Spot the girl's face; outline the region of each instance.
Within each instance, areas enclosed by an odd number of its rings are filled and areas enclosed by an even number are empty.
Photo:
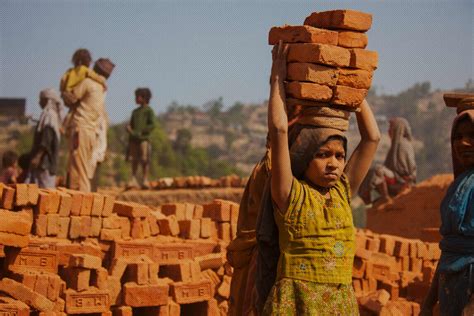
[[[334,139],[336,140],[331,140],[322,145],[316,153],[314,158],[309,165],[305,172],[305,177],[312,183],[321,187],[326,187],[326,188],[334,186],[340,178],[343,172],[345,164],[345,153],[343,143],[341,140]]]
[[[474,168],[474,125],[470,121],[466,119],[461,121],[458,125],[455,131],[453,141],[453,148],[454,154],[459,162],[460,161],[464,168]]]

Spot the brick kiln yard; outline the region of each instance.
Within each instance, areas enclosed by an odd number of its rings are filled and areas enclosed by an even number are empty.
[[[42,190],[33,185],[20,184],[15,186],[1,186],[1,203],[0,242],[3,246],[0,260],[4,266],[0,283],[0,315],[177,315],[227,315],[232,268],[226,261],[225,248],[236,232],[238,213],[238,203],[215,198],[231,192],[239,198],[243,187],[207,188],[175,188],[177,196],[170,198],[169,193],[174,189],[124,192],[129,200],[147,201],[154,194],[153,206],[135,202],[119,201],[113,194],[97,193],[83,193],[62,188],[54,190]],[[362,315],[418,315],[420,303],[431,281],[440,251],[432,235],[420,233],[423,228],[438,227],[439,219],[435,211],[452,177],[442,175],[429,179],[397,197],[392,205],[383,205],[368,211],[368,230],[357,230],[356,239],[357,248],[353,271],[353,285],[360,304]],[[168,202],[190,196],[193,192],[205,201],[200,203],[192,199],[193,203]]]

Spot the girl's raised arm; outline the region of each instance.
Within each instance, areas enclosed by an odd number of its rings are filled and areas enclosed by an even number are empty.
[[[288,140],[288,119],[285,107],[286,100],[284,82],[286,78],[286,59],[288,47],[280,41],[273,49],[272,53],[273,57],[273,61],[271,73],[271,84],[268,111],[268,126],[270,139],[271,153],[271,163],[272,167],[271,174],[271,195],[274,202],[281,212],[285,212],[288,207],[289,201],[289,196],[292,184],[293,177],[291,169]]]
[[[361,140],[348,161],[344,171],[348,177],[351,189],[352,195],[357,194],[359,187],[366,175],[371,165],[381,137],[379,129],[373,114],[366,100],[364,100],[360,107],[361,111],[356,113],[357,122],[359,130],[361,136]]]

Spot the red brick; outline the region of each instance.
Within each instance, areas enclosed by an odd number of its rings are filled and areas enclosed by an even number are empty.
[[[141,224],[144,237],[145,238],[149,238],[151,236],[151,232],[150,225],[148,219],[149,218],[142,218],[140,222]]]
[[[47,235],[50,236],[57,236],[59,232],[59,214],[48,214],[46,215],[47,219]]]
[[[199,219],[203,217],[203,210],[204,210],[202,205],[195,205],[193,216],[193,218]]]
[[[91,215],[94,198],[94,197],[93,193],[83,193],[81,206],[80,213],[81,216],[89,216]]]
[[[337,45],[338,39],[338,33],[334,31],[326,30],[313,27],[309,26],[303,26],[299,25],[295,26],[286,25],[281,27],[272,27],[269,33],[269,44],[274,45],[278,43],[281,39],[284,43],[317,43]]]
[[[196,257],[195,259],[199,264],[202,272],[203,271],[209,269],[218,269],[223,266],[224,262],[224,259],[221,253],[213,253],[202,256]]]
[[[67,271],[67,279],[66,279],[68,287],[77,291],[83,291],[89,289],[90,284],[90,280],[91,270],[87,269],[79,268],[69,268]]]
[[[194,259],[193,250],[193,246],[182,243],[168,243],[170,244],[153,245],[153,261],[161,265],[170,264],[179,264],[182,260],[189,259]]]
[[[209,238],[211,235],[211,219],[209,218],[201,218],[200,221],[201,221],[200,230],[200,237],[203,238]]]
[[[59,210],[60,205],[61,197],[56,191],[55,189],[47,189],[46,191],[49,195],[50,198],[49,203],[48,213],[57,214]]]
[[[114,205],[113,212],[118,214],[118,215],[132,218],[137,217],[146,217],[150,214],[151,210],[148,206],[132,202],[115,201]]]
[[[372,15],[364,12],[353,10],[330,10],[332,11],[316,12],[313,13],[305,19],[304,24],[309,25],[316,27],[326,28],[331,29],[339,29],[361,31],[366,31],[370,29],[372,22]]]
[[[392,236],[388,235],[381,235],[380,238],[381,243],[380,246],[380,251],[391,256],[393,255],[393,251],[395,246],[395,240]]]
[[[158,278],[159,270],[159,265],[155,263],[150,263],[148,267],[149,275],[149,280],[150,284],[158,284],[159,282],[159,276]]]
[[[339,67],[349,67],[351,60],[351,51],[345,48],[336,46],[321,44],[314,44],[306,43],[304,44],[293,44],[289,45],[287,60],[289,62],[294,62],[313,63]],[[366,65],[361,61],[365,61],[366,53],[365,55],[358,52],[354,52],[354,62],[359,61],[359,64]]]
[[[221,296],[226,299],[229,299],[230,295],[230,289],[231,277],[224,275],[222,283],[219,286],[217,290],[217,293]]]
[[[102,267],[102,259],[99,257],[86,254],[72,254],[70,257],[69,266],[71,267],[75,267],[87,269],[98,269]]]
[[[91,217],[89,216],[80,216],[80,231],[79,236],[82,237],[88,237],[90,236],[91,226]]]
[[[422,272],[422,268],[423,260],[420,258],[410,258],[409,269],[410,271],[419,273]]]
[[[70,195],[71,197],[71,206],[70,215],[72,215],[76,216],[80,215],[82,206],[83,194],[81,192],[60,187],[60,188],[57,189],[60,190]]]
[[[102,213],[102,217],[107,217],[111,215],[113,211],[113,207],[115,202],[115,197],[110,195],[104,195],[104,201]]]
[[[180,235],[181,238],[190,239],[198,239],[200,236],[201,229],[200,224],[200,220],[198,219],[192,219],[190,220],[186,220],[178,221],[179,225]]]
[[[145,237],[144,235],[142,223],[140,218],[132,218],[131,221],[131,230],[130,234],[133,239],[142,239]]]
[[[419,258],[426,259],[428,254],[428,250],[426,244],[421,241],[419,241],[416,243],[417,247],[417,257]]]
[[[368,263],[367,261],[366,274],[366,278],[373,278],[377,280],[383,281],[390,280],[390,275],[393,269],[391,265],[390,264],[378,263],[374,263],[369,261]]]
[[[102,219],[102,227],[108,229],[119,229],[121,226],[121,221],[120,217],[116,214],[112,214],[111,216]]]
[[[99,237],[100,235],[101,230],[102,226],[102,218],[100,217],[91,217],[91,221],[90,234],[89,236],[94,237]]]
[[[337,85],[350,87],[358,89],[369,89],[371,85],[372,81],[373,72],[365,70],[359,69],[349,69],[339,69],[338,74]]]
[[[36,309],[40,311],[50,311],[54,309],[54,303],[46,298],[46,297],[37,293],[25,286],[11,279],[7,278],[3,278],[0,282],[0,291],[4,292],[14,298],[23,302],[28,302],[28,306],[29,305]]]
[[[357,108],[362,102],[365,98],[367,94],[367,89],[359,89],[343,86],[337,85],[334,90],[333,94],[333,98],[331,99],[331,103],[337,105],[352,108]]]
[[[14,205],[17,206],[26,206],[29,204],[28,191],[28,184],[23,184],[18,183],[11,186],[15,188]]]
[[[109,311],[111,302],[108,291],[93,289],[87,291],[79,292],[69,289],[65,291],[66,310],[67,314],[79,314],[100,313],[104,313]]]
[[[128,264],[125,273],[125,278],[126,282],[133,282],[139,285],[145,285],[150,283],[149,280],[150,280],[149,275],[149,266],[150,262],[134,262]]]
[[[323,85],[332,86],[336,85],[338,78],[338,71],[335,69],[330,67],[309,63],[289,63],[287,70],[287,79],[293,81],[300,81],[311,82]]]
[[[47,297],[48,287],[49,284],[48,275],[42,273],[37,275],[37,279],[35,285],[35,292],[46,297]]]
[[[7,210],[0,209],[0,218],[2,219],[0,222],[0,232],[11,233],[22,235],[29,235],[33,224],[33,218],[31,210],[26,209],[19,211],[15,212]]]
[[[397,283],[393,281],[383,281],[379,283],[379,288],[385,290],[390,294],[390,298],[393,300],[397,299],[399,296],[399,287]]]
[[[79,216],[71,216],[69,231],[69,238],[72,239],[76,239],[80,237],[81,233],[81,217]]]
[[[199,264],[195,262],[190,260],[186,260],[178,264],[166,265],[161,266],[159,275],[163,278],[169,278],[176,282],[185,282],[200,281],[200,269]]]
[[[70,261],[70,256],[74,254],[86,254],[94,256],[101,257],[102,258],[104,254],[102,253],[101,248],[97,245],[92,244],[82,242],[84,243],[57,243],[56,248],[59,255],[59,265],[63,266],[67,266]]]
[[[218,223],[217,227],[218,229],[218,238],[224,241],[225,242],[230,242],[231,240],[230,223],[221,222],[223,223]]]
[[[367,265],[366,261],[361,259],[357,257],[355,257],[354,260],[352,276],[353,278],[357,278],[359,279],[363,278],[365,274],[365,270]]]
[[[91,216],[101,216],[104,205],[104,196],[100,194],[96,193],[93,193],[93,200],[91,212]]]
[[[159,227],[162,235],[166,235],[177,236],[179,233],[179,225],[175,215],[170,215],[163,219],[159,219],[158,222]]]
[[[139,241],[122,241],[118,242],[115,242],[112,253],[112,258],[126,258],[139,256],[144,255],[150,257],[148,258],[153,258],[154,254],[153,244],[151,242]]]
[[[100,232],[100,236],[99,239],[105,241],[116,241],[122,239],[122,230],[120,229],[110,229],[102,228]]]
[[[378,252],[380,247],[380,239],[376,238],[368,238],[367,240],[366,249],[373,252]]]
[[[15,189],[6,185],[2,185],[2,208],[7,209],[13,209],[15,194]]]
[[[370,260],[371,256],[372,256],[372,252],[364,248],[357,248],[355,253],[355,257],[358,257],[362,259],[369,260]]]
[[[58,190],[56,191],[60,198],[60,202],[58,210],[58,212],[61,217],[65,217],[69,216],[71,211],[72,203],[73,200],[71,195],[65,192]]]
[[[231,216],[231,203],[228,201],[215,199],[212,204],[207,204],[203,205],[204,209],[203,215],[206,217],[211,217],[214,221],[221,222],[230,222]]]
[[[185,304],[206,301],[212,298],[212,293],[211,284],[209,280],[202,280],[198,282],[186,282],[188,283],[181,282],[175,283],[171,285],[171,292],[175,302],[179,304]]]
[[[128,306],[118,306],[113,309],[113,316],[133,316],[133,314],[132,307]]]
[[[0,315],[10,316],[28,316],[30,315],[30,311],[29,306],[18,300],[4,296],[3,296],[1,297],[0,298]]]
[[[377,69],[378,63],[378,53],[375,51],[371,51],[362,49],[358,49],[350,49],[350,62],[349,66],[353,68],[364,69],[370,71]]]
[[[342,47],[349,48],[358,48],[365,49],[368,43],[368,38],[366,34],[364,33],[358,32],[344,31],[340,31],[338,35],[338,43],[337,45]]]
[[[150,231],[151,236],[155,236],[159,234],[160,232],[159,226],[157,220],[157,218],[153,215],[149,215],[147,219],[149,223]]]
[[[185,220],[186,218],[186,207],[185,203],[174,203],[172,204],[163,204],[161,207],[161,211],[165,216],[175,215],[175,216],[178,221],[181,220]]]
[[[332,90],[328,86],[311,83],[293,81],[286,84],[286,91],[289,96],[300,99],[305,99],[324,102],[330,100],[332,96]]]
[[[123,295],[124,303],[129,306],[136,307],[168,305],[168,298],[169,286],[163,283],[156,285],[139,285],[131,282],[127,282],[123,287]]]
[[[10,248],[6,253],[6,265],[9,271],[18,272],[28,272],[32,271],[41,272],[46,272],[57,273],[58,269],[58,252],[50,250],[43,250],[35,248],[25,248],[21,249]]]
[[[409,284],[416,281],[422,281],[423,275],[422,273],[418,273],[407,271],[404,271],[400,272],[400,283],[399,283],[401,288],[407,287],[408,285]]]
[[[394,256],[399,257],[408,256],[409,252],[409,250],[408,243],[406,239],[398,239],[395,241],[394,252]]]

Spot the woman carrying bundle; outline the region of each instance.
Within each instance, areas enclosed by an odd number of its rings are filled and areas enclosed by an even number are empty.
[[[293,126],[288,136],[288,118],[285,108],[285,87],[287,46],[280,43],[274,47],[268,118],[272,165],[267,198],[264,208],[272,208],[271,217],[264,217],[269,212],[262,210],[257,238],[259,242],[259,257],[257,269],[258,308],[261,312],[264,301],[263,314],[308,315],[331,315],[335,314],[350,315],[358,314],[358,308],[352,285],[352,269],[355,250],[354,231],[350,201],[352,193],[357,191],[371,164],[380,138],[380,133],[370,108],[365,100],[360,106],[361,111],[356,114],[361,140],[346,164],[346,138],[341,130],[302,125]],[[278,237],[277,241],[279,253],[274,285],[262,279],[271,280],[260,275],[271,270],[271,255],[267,255],[262,245],[272,240],[266,239],[264,226],[272,219],[276,223]]]

